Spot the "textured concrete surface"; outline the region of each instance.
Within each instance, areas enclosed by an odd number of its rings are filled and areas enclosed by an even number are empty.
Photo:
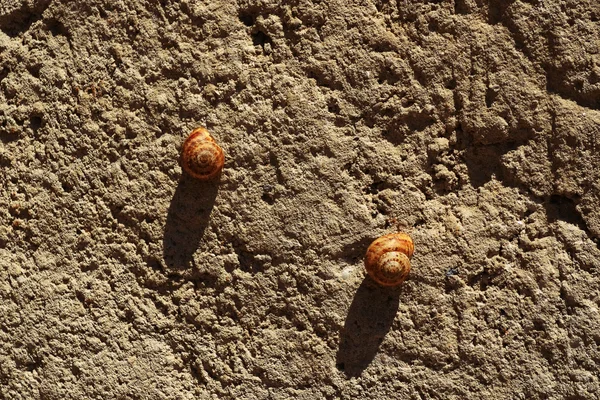
[[[1,0],[0,7],[0,398],[13,399],[594,399],[600,398],[600,5],[596,0],[314,0],[210,1],[191,0]],[[370,241],[401,226],[416,242],[410,278],[398,289],[382,289],[365,277],[362,259]],[[200,183],[183,175],[177,160],[183,139],[196,126],[206,126],[226,152],[226,164],[220,182]]]

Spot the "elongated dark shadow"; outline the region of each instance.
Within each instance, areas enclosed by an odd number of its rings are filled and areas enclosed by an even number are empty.
[[[387,288],[377,285],[368,275],[358,288],[351,305],[343,328],[340,334],[340,342],[336,360],[336,367],[345,373],[347,377],[356,377],[361,375],[364,370],[373,360],[383,339],[388,332],[398,311],[400,288]]]
[[[201,239],[208,224],[218,191],[218,181],[200,181],[183,174],[169,207],[163,239],[163,255],[166,266],[172,272],[192,267],[193,255],[197,249]]]

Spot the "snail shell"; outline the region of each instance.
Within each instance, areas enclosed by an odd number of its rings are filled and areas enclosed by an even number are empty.
[[[398,285],[405,281],[410,271],[410,260],[414,251],[414,244],[410,236],[404,233],[395,233],[385,235],[373,241],[367,250],[365,261],[365,265],[367,272],[371,278],[381,285],[386,286],[393,286]]]
[[[206,128],[200,127],[191,132],[189,136],[185,141],[182,148],[181,163],[182,167],[189,175],[200,180],[208,180],[218,176],[222,169],[224,164],[224,154],[222,149],[211,136]]]

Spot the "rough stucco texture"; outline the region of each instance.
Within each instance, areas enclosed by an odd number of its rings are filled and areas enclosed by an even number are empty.
[[[594,399],[600,398],[600,5],[596,0],[283,0],[84,0],[1,0],[0,9],[0,398],[15,399]],[[362,261],[370,241],[399,227],[411,234],[416,245],[410,277],[400,288],[383,289],[365,277]],[[219,182],[202,183],[182,175],[178,160],[182,140],[196,126],[206,126],[226,151],[226,165]]]

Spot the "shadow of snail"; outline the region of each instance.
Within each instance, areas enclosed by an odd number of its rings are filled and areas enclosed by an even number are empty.
[[[218,191],[218,179],[224,164],[224,155],[222,149],[216,143],[205,128],[197,128],[190,135],[183,144],[180,163],[184,172],[173,196],[168,211],[163,239],[163,257],[168,268],[172,270],[179,270],[188,268],[192,266],[193,256],[208,225]]]
[[[335,365],[349,377],[358,377],[369,366],[377,353],[379,347],[392,325],[398,310],[401,290],[398,285],[405,281],[410,270],[410,258],[414,251],[414,245],[411,238],[402,232],[379,237],[370,245],[365,258],[365,266],[368,274],[359,287],[350,306],[344,326],[340,334],[340,342]]]

